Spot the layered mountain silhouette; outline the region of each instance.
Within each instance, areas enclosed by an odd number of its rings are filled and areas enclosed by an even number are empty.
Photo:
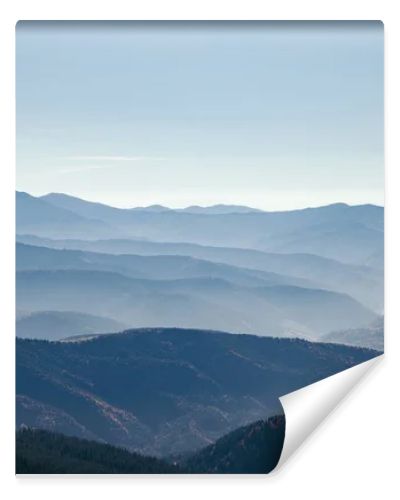
[[[247,424],[282,413],[278,397],[376,356],[376,351],[342,345],[315,343],[294,339],[284,339],[184,329],[140,329],[117,334],[99,336],[67,342],[53,342],[17,339],[16,383],[17,391],[17,427],[25,426],[40,428],[88,439],[100,440],[147,455],[164,456],[192,452],[213,443],[225,434]]]
[[[378,318],[371,323],[363,327],[356,328],[331,332],[324,336],[322,340],[329,342],[334,342],[347,345],[360,346],[365,346],[383,352],[384,348],[384,321],[383,316]]]
[[[76,213],[48,203],[42,199],[34,197],[24,192],[16,192],[16,224],[17,232],[25,232],[40,235],[58,237],[61,233],[68,237],[88,237],[92,236],[116,234],[110,226],[103,221],[99,219],[83,217]]]
[[[108,239],[104,240],[58,240],[42,238],[31,235],[17,235],[17,241],[27,244],[51,248],[89,251],[98,253],[117,254],[129,254],[149,256],[165,255],[182,256],[188,256],[197,259],[226,264],[237,267],[263,271],[270,273],[279,274],[303,280],[302,284],[310,283],[317,287],[347,293],[377,312],[381,312],[383,307],[383,274],[381,270],[372,267],[349,264],[311,254],[288,254],[270,253],[249,249],[222,247],[213,247],[184,243],[163,243],[139,240]]]
[[[125,330],[127,326],[112,319],[104,317],[91,315],[86,313],[79,313],[71,311],[37,311],[30,313],[25,312],[19,315],[16,322],[16,333],[19,338],[32,338],[54,340],[59,340],[70,336],[106,333]]]
[[[284,419],[278,397],[379,355],[383,346],[383,208],[371,205],[350,206],[342,203],[286,212],[268,212],[238,205],[192,206],[176,210],[160,205],[121,209],[59,193],[37,197],[22,192],[16,194],[17,216],[16,274],[17,336],[17,471],[29,473],[168,473],[259,473],[271,471],[277,462],[283,445]]]
[[[316,338],[335,329],[351,328],[372,321],[376,315],[349,296],[335,292],[286,285],[254,286],[241,286],[222,279],[209,277],[168,280],[133,279],[115,272],[72,270],[56,270],[52,271],[19,271],[16,278],[17,306],[23,310],[36,311],[50,310],[59,311],[75,311],[108,317],[133,327],[150,326],[174,326],[212,329],[216,328],[234,332]]]
[[[102,204],[89,202],[63,194],[51,194],[37,199],[25,193],[17,193],[17,232],[57,238],[82,236],[87,228],[85,239],[112,237],[116,234],[130,238],[142,238],[159,241],[191,242],[205,245],[249,248],[272,252],[291,253],[306,252],[350,263],[363,264],[376,261],[377,256],[382,255],[383,243],[383,208],[371,205],[350,206],[340,203],[324,207],[282,212],[263,212],[251,211],[243,213],[211,213],[169,210],[156,211],[146,210],[119,209]],[[71,219],[71,213],[77,217],[75,221]]]
[[[130,255],[110,255],[102,253],[86,252],[74,250],[57,250],[48,248],[17,243],[16,248],[16,271],[29,270],[90,270],[116,272],[132,278],[160,280],[165,279],[207,278],[211,277],[223,279],[241,285],[250,286],[287,285],[311,287],[318,286],[309,280],[276,273],[236,267],[225,264],[178,255],[158,255],[152,256]]]

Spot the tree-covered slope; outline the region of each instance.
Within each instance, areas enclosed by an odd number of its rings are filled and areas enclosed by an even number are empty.
[[[16,434],[16,474],[166,474],[183,473],[206,474],[260,474],[267,473],[274,469],[279,460],[284,441],[285,423],[283,416],[276,416],[266,420],[261,420],[235,430],[203,449],[179,460],[168,461],[131,452],[125,449],[90,440],[73,437],[40,429],[26,428],[20,429]]]
[[[168,474],[180,472],[179,468],[162,460],[130,452],[122,448],[118,448],[110,445],[63,435],[42,430],[25,428],[18,431],[16,435],[16,474],[158,474]]]
[[[214,443],[182,462],[181,466],[190,473],[211,473],[260,474],[267,473],[273,470],[279,461],[284,441],[285,427],[285,421],[283,416],[275,417],[265,420],[261,420],[238,429],[224,436]]]
[[[161,456],[192,451],[205,446],[238,427],[281,412],[279,400],[280,396],[374,357],[379,353],[371,350],[339,345],[315,343],[294,339],[284,339],[184,329],[162,328],[132,330],[120,334],[104,335],[81,342],[53,342],[17,339],[17,426],[46,427],[50,430],[101,440],[147,454]]]

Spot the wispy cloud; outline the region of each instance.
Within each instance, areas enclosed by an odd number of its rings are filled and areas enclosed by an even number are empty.
[[[57,169],[58,174],[65,174],[101,169],[109,169],[116,168],[116,163],[121,162],[125,162],[124,166],[128,166],[129,163],[147,161],[161,161],[166,159],[164,157],[148,156],[130,156],[108,155],[81,155],[79,156],[65,156],[61,159],[74,162],[83,162],[78,166],[74,166]],[[103,162],[99,165],[94,165],[90,162]]]
[[[90,165],[92,166],[86,165],[82,165],[84,166],[70,167],[57,169],[57,173],[60,174],[67,174],[71,173],[87,171],[91,170],[104,169],[115,168],[115,166],[111,165]]]

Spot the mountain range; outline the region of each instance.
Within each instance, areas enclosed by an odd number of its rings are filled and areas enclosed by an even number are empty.
[[[18,308],[29,311],[71,311],[107,317],[133,327],[178,326],[211,329],[216,328],[238,333],[253,333],[267,335],[298,336],[310,338],[317,338],[333,330],[356,327],[369,322],[376,318],[375,314],[350,297],[336,292],[283,285],[245,287],[217,278],[197,278],[166,280],[134,279],[115,272],[70,270],[48,271],[18,271],[16,278],[16,293]]]
[[[349,294],[374,311],[381,313],[383,308],[383,274],[381,270],[372,267],[349,264],[311,254],[288,254],[270,253],[249,249],[222,247],[212,247],[186,243],[161,243],[149,241],[112,239],[100,240],[78,240],[70,239],[58,240],[29,235],[17,235],[17,241],[29,245],[53,248],[63,250],[78,250],[117,255],[122,254],[149,256],[185,256],[193,259],[260,271],[282,275],[287,279],[291,276],[292,284],[299,284],[316,288],[322,288]],[[294,279],[302,280],[295,283]]]
[[[207,278],[211,277],[226,280],[243,286],[255,286],[290,285],[295,286],[316,287],[316,284],[309,280],[276,273],[236,267],[221,263],[217,263],[180,255],[156,255],[152,256],[132,255],[112,255],[101,253],[73,250],[59,250],[38,246],[28,245],[16,242],[16,271],[39,270],[79,270],[117,272],[131,278],[142,279],[163,280],[201,278]]]
[[[383,209],[372,205],[350,206],[339,203],[323,207],[285,212],[267,212],[236,205],[222,205],[176,209],[156,205],[131,209],[120,209],[62,194],[34,197],[26,193],[17,193],[17,309],[25,312],[25,317],[18,320],[18,333],[25,337],[56,339],[72,336],[121,330],[126,327],[154,327],[161,326],[226,330],[234,332],[331,340],[331,332],[354,330],[375,321],[383,311]],[[365,339],[365,346],[378,346],[380,342],[371,344]]]
[[[340,203],[323,207],[283,212],[264,212],[260,211],[211,213],[169,210],[162,211],[121,209],[87,201],[63,194],[51,194],[38,198],[25,193],[17,192],[17,233],[59,238],[76,238],[93,239],[119,237],[128,238],[141,238],[159,241],[190,242],[204,245],[246,248],[283,253],[310,253],[357,265],[371,263],[379,266],[379,254],[383,259],[383,208],[371,205],[350,206]]]
[[[145,207],[137,207],[130,209],[136,211],[159,212],[164,212],[168,211],[204,214],[215,215],[220,214],[239,213],[262,212],[262,210],[257,209],[245,206],[237,205],[216,204],[211,206],[202,206],[194,205],[183,208],[172,209],[168,207],[160,205],[152,205]],[[56,203],[63,195],[60,193],[52,193],[43,197],[43,198],[51,202],[52,198],[56,200]],[[63,199],[68,208],[68,200]]]
[[[121,209],[59,193],[37,197],[17,191],[16,198],[16,364],[17,468],[20,472],[171,473],[225,473],[268,472],[277,464],[282,447],[285,423],[279,397],[379,355],[383,347],[383,208],[371,205],[350,206],[343,203],[284,212],[269,212],[238,205],[192,206],[178,210],[158,205]]]

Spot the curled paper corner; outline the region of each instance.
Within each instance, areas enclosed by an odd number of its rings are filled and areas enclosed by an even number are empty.
[[[284,410],[286,424],[284,444],[279,461],[274,471],[277,472],[297,450],[302,444],[369,371],[383,359],[383,354],[377,357],[298,390],[279,398]]]

